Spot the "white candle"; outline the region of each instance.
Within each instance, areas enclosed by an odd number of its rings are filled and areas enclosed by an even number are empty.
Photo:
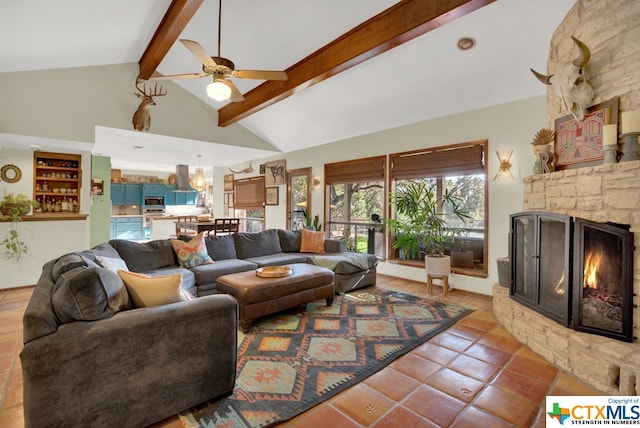
[[[616,145],[617,143],[617,124],[608,124],[610,125],[605,125],[603,129],[603,145],[607,146],[608,145]]]
[[[640,109],[635,111],[626,111],[621,113],[621,133],[624,134],[634,132],[640,132]]]

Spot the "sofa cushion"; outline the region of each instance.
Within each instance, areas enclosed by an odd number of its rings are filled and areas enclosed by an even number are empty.
[[[137,272],[147,272],[146,271],[176,264],[173,248],[169,240],[157,240],[141,243],[119,239],[108,241],[125,262],[130,271]]]
[[[337,274],[349,274],[363,271],[361,267],[353,264],[346,260],[340,262],[335,266],[334,271]],[[369,269],[375,268],[378,264],[378,260],[376,256],[371,254],[362,255],[366,257],[366,262]]]
[[[282,252],[300,252],[301,232],[283,229],[278,229],[278,233],[280,241]]]
[[[214,263],[207,251],[207,248],[204,241],[204,232],[201,232],[188,242],[180,240],[171,240],[171,244],[173,247],[176,255],[181,266],[187,268],[198,266],[202,264],[209,264]]]
[[[213,236],[205,237],[205,243],[209,256],[215,261],[237,258],[234,239],[232,235],[226,235],[224,236]]]
[[[177,265],[175,265],[143,272],[145,274],[152,277],[169,275],[179,273],[182,277],[182,286],[184,290],[188,295],[192,297],[196,297],[197,293],[195,275],[190,269],[183,268]]]
[[[88,250],[82,251],[76,253],[99,266],[97,262],[96,256],[99,255],[107,257],[116,258],[120,258],[120,255],[116,249],[108,243],[102,243]],[[89,264],[87,264],[91,267],[96,267]]]
[[[145,307],[158,306],[185,300],[189,300],[182,287],[182,278],[179,273],[154,277],[142,274],[120,270],[118,274],[125,284],[133,303],[137,307]]]
[[[73,253],[69,253],[62,256],[58,258],[55,262],[53,266],[52,273],[52,278],[55,283],[62,274],[71,270],[87,266],[87,262],[82,256]]]
[[[270,229],[255,233],[237,233],[232,236],[234,237],[236,252],[239,259],[247,259],[282,252],[277,230],[275,229]]]
[[[209,284],[214,284],[218,277],[222,275],[241,272],[256,269],[258,266],[252,262],[239,259],[225,259],[217,261],[213,264],[202,265],[189,269],[194,273],[196,281],[198,285],[198,293],[200,290],[200,285]]]
[[[304,229],[301,232],[300,252],[319,253],[325,253],[325,248],[324,244],[325,236],[324,232],[316,232]]]
[[[93,321],[108,318],[120,311],[131,308],[129,296],[120,277],[115,272],[102,268],[81,267],[63,273],[55,284],[52,293],[52,304],[56,315],[63,324],[74,321]]]
[[[296,253],[276,253],[263,256],[249,258],[246,260],[256,264],[260,267],[267,266],[277,266],[289,264],[300,263],[308,263],[308,258],[302,254]]]
[[[108,269],[115,272],[119,270],[129,270],[127,265],[126,265],[125,261],[120,258],[115,258],[107,257],[99,255],[96,255],[96,258],[101,267]]]

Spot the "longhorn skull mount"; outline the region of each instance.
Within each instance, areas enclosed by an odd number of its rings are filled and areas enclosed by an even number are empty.
[[[544,84],[552,86],[554,90],[561,99],[566,111],[570,112],[577,121],[582,121],[587,111],[587,107],[594,98],[594,91],[587,81],[587,76],[584,68],[588,64],[590,57],[590,50],[585,44],[573,36],[570,36],[581,52],[573,61],[562,64],[555,73],[547,76],[539,73],[532,69],[532,73]]]

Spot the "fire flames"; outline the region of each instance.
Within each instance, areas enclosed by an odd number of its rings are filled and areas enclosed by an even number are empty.
[[[603,260],[603,255],[599,252],[592,251],[586,254],[584,264],[583,287],[597,288],[597,273],[600,266]]]

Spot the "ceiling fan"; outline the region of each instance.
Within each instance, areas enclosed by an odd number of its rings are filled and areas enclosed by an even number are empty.
[[[220,53],[221,35],[221,20],[222,0],[219,0],[218,29],[218,49],[217,56],[210,57],[203,47],[196,41],[185,39],[180,39],[180,41],[202,64],[203,73],[192,73],[161,76],[152,76],[150,80],[167,80],[189,78],[198,78],[210,76],[213,78],[213,82],[207,86],[207,95],[217,101],[223,101],[228,99],[233,102],[241,101],[245,99],[236,86],[228,77],[232,77],[248,79],[275,80],[287,80],[287,74],[283,71],[253,70],[236,70],[233,62],[227,58],[221,57]]]

